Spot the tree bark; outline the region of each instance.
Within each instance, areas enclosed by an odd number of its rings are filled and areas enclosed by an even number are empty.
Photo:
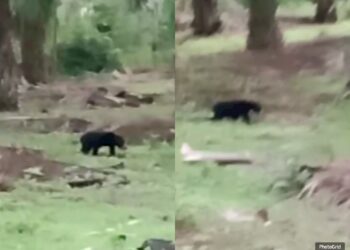
[[[20,79],[19,78],[18,69],[13,50],[11,38],[12,38],[12,17],[9,4],[9,0],[1,0],[0,3],[0,111],[10,111],[18,109],[18,102],[17,87]]]
[[[46,25],[45,21],[39,18],[32,20],[27,20],[24,22],[22,22],[21,39],[22,66],[23,75],[28,82],[32,84],[47,83],[47,69],[46,64],[45,59],[44,48],[46,36]]]
[[[337,21],[336,1],[334,0],[315,0],[316,4],[317,4],[315,18],[314,16],[314,21],[318,23],[333,23]]]
[[[192,0],[192,7],[194,15],[194,18],[191,25],[193,29],[195,35],[203,35],[208,36],[213,34],[221,29],[222,23],[220,19],[217,7],[217,0]]]
[[[247,41],[247,50],[280,50],[283,46],[283,39],[275,17],[276,13],[278,7],[277,0],[250,0],[250,13],[248,27],[249,29],[249,33]]]

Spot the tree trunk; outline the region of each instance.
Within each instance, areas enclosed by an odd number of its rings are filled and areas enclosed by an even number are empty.
[[[283,48],[283,40],[282,35],[279,29],[275,16],[277,9],[278,5],[276,0],[250,0],[250,14],[248,27],[249,29],[249,33],[247,41],[247,49],[250,50],[269,50],[267,49],[276,50]]]
[[[18,108],[17,88],[19,81],[19,77],[17,68],[17,64],[15,58],[12,46],[11,35],[12,37],[12,18],[10,9],[9,4],[9,0],[1,0],[0,3],[0,111],[8,111],[17,110]]]
[[[208,36],[213,34],[221,29],[222,23],[220,19],[217,7],[217,0],[192,0],[192,5],[194,16],[194,18],[191,25],[194,31],[195,36],[196,35],[204,35]]]
[[[314,19],[315,22],[320,23],[328,23],[326,22],[332,23],[337,21],[336,1],[334,0],[316,0],[317,5],[316,9],[316,13]]]
[[[44,21],[39,18],[34,20],[27,20],[24,22],[22,22],[21,39],[22,66],[23,75],[28,82],[32,84],[47,83],[47,77],[45,57],[44,52],[44,48],[46,36],[46,25]]]

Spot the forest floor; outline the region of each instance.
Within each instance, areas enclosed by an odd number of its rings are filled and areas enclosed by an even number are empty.
[[[256,250],[299,249],[312,250],[316,241],[342,241],[350,244],[349,227],[346,222],[350,215],[349,209],[328,203],[327,197],[316,199],[297,200],[295,196],[286,197],[277,192],[268,192],[269,186],[282,176],[287,176],[293,166],[305,164],[316,165],[325,165],[334,160],[349,158],[350,139],[350,102],[339,98],[344,92],[344,88],[348,80],[350,51],[349,22],[345,21],[330,25],[314,25],[304,21],[304,14],[312,17],[312,11],[303,13],[291,12],[282,9],[280,16],[286,47],[284,52],[276,55],[265,53],[254,54],[243,51],[246,34],[244,27],[236,32],[220,34],[209,38],[191,39],[178,46],[177,51],[176,89],[177,95],[176,130],[176,151],[177,249],[215,249],[226,250],[233,249]],[[245,98],[260,101],[265,110],[260,122],[248,127],[240,122],[234,123],[228,121],[214,124],[207,120],[211,116],[210,107],[214,102],[232,98]],[[215,164],[203,163],[191,165],[182,161],[180,147],[185,141],[196,149],[230,152],[250,152],[256,161],[252,166],[237,165],[219,169]],[[272,223],[268,228],[257,222],[232,222],[227,215],[234,212],[252,214],[263,208],[268,210]],[[286,20],[294,22],[286,26]]]
[[[24,90],[21,95],[21,111],[14,113],[2,113],[0,119],[0,178],[2,191],[0,205],[2,216],[0,223],[1,250],[17,249],[33,250],[46,249],[58,250],[68,249],[93,250],[104,249],[109,250],[136,249],[145,239],[154,238],[174,239],[174,198],[173,179],[174,146],[163,141],[162,135],[169,134],[174,125],[174,81],[165,76],[157,73],[135,74],[130,79],[118,80],[108,75],[89,75],[85,77],[64,79],[49,84]],[[87,156],[80,153],[79,135],[86,130],[96,128],[117,129],[121,126],[134,129],[124,129],[124,135],[127,141],[132,141],[124,154],[118,152],[118,157],[106,157],[107,151],[102,150],[99,157]],[[130,107],[111,108],[107,107],[87,108],[86,98],[99,87],[103,87],[112,92],[122,89],[138,94],[158,94],[153,104]],[[103,187],[92,186],[81,188],[71,188],[66,184],[79,179],[94,178],[104,179]]]

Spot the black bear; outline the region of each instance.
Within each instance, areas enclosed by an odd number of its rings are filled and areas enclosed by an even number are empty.
[[[250,112],[254,112],[259,114],[261,112],[262,108],[260,104],[254,101],[242,100],[233,100],[235,101],[230,101],[220,102],[216,103],[213,107],[214,116],[210,119],[213,120],[221,120],[227,118],[237,120],[241,118],[245,122],[249,124],[251,122],[250,113]]]
[[[144,242],[141,247],[138,247],[137,250],[145,250],[149,248],[151,250],[175,250],[175,246],[171,241],[160,239],[149,239]]]
[[[80,140],[81,144],[81,152],[85,154],[89,154],[92,149],[92,154],[96,156],[97,155],[100,148],[105,146],[109,147],[110,151],[110,155],[113,156],[115,155],[115,146],[116,146],[121,149],[126,149],[125,141],[121,136],[117,135],[112,132],[94,131],[89,131],[91,132],[87,132],[81,136]]]

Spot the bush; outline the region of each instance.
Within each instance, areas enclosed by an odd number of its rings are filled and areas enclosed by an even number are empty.
[[[161,64],[171,65],[174,47],[174,0],[62,0],[62,3],[57,12],[59,27],[57,37],[58,44],[57,49],[57,63],[62,73],[77,75],[85,71],[99,72],[102,70],[108,70],[112,68],[120,69],[121,63],[131,68],[155,66]]]
[[[69,43],[63,43],[59,44],[57,48],[58,56],[58,68],[61,73],[69,75],[78,75],[87,71],[94,72],[98,73],[102,71],[107,71],[115,69],[121,70],[122,66],[118,57],[118,54],[109,43],[103,40],[98,40],[94,38],[85,39],[83,38],[78,38]]]

